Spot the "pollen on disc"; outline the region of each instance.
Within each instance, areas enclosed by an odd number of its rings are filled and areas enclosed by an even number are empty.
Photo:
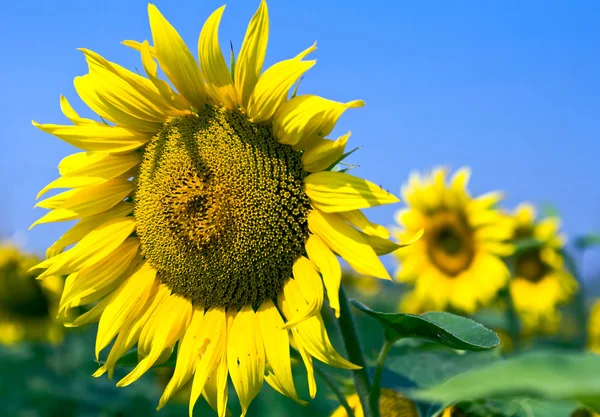
[[[234,307],[260,304],[264,299],[276,297],[283,285],[284,280],[290,277],[294,260],[304,253],[304,244],[308,236],[307,216],[310,204],[303,187],[303,180],[307,174],[302,167],[301,154],[276,141],[269,127],[250,123],[244,113],[208,106],[200,114],[169,119],[145,149],[135,192],[135,216],[143,255],[157,271],[161,280],[175,292],[200,305]]]

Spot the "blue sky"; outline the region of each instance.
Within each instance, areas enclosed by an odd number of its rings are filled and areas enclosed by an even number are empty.
[[[305,77],[300,93],[314,93],[340,101],[363,98],[367,107],[349,111],[341,120],[334,134],[352,130],[351,144],[363,146],[350,161],[361,165],[355,172],[397,193],[411,170],[423,170],[440,164],[455,168],[468,164],[473,170],[471,191],[476,194],[499,188],[507,193],[506,207],[511,208],[524,199],[539,204],[549,201],[559,209],[568,236],[600,229],[600,189],[598,182],[600,115],[600,1],[391,1],[383,2],[345,1],[293,1],[273,0],[268,3],[272,26],[266,65],[293,56],[318,40],[317,65]],[[75,93],[71,79],[88,71],[79,47],[92,49],[129,68],[140,67],[139,54],[119,44],[123,39],[150,40],[145,1],[106,0],[102,1],[49,1],[7,2],[0,18],[3,64],[0,70],[1,103],[0,235],[23,238],[26,247],[40,253],[67,228],[62,223],[25,230],[44,211],[32,209],[37,191],[57,176],[57,162],[75,149],[31,127],[31,119],[46,123],[63,123],[58,96],[64,93],[81,113],[90,115]],[[196,51],[198,34],[206,17],[223,3],[211,0],[181,1],[162,0],[155,3],[186,40],[192,51]],[[230,1],[219,31],[223,47],[231,40],[238,51],[246,26],[259,1]],[[396,206],[372,209],[374,220],[390,225]],[[600,268],[597,256],[587,267],[588,272]]]

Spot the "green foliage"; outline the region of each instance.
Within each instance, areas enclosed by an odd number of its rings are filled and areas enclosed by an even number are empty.
[[[417,399],[445,404],[478,399],[508,399],[515,400],[532,399],[572,402],[573,408],[577,402],[600,411],[600,356],[590,354],[559,352],[531,352],[518,357],[500,361],[465,372],[437,385],[417,390],[412,393]]]
[[[413,337],[425,339],[456,349],[467,350],[483,350],[495,348],[501,341],[496,334],[482,325],[470,319],[445,312],[431,312],[419,315],[396,313],[384,313],[375,311],[353,299],[354,306],[379,321],[385,330],[386,339],[393,341],[408,337]]]
[[[575,247],[580,250],[584,250],[596,246],[600,246],[600,233],[589,233],[591,234],[582,235],[577,237],[574,242]]]

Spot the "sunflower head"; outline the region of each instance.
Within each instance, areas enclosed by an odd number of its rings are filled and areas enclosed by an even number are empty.
[[[381,416],[390,417],[418,417],[419,413],[414,402],[413,402],[401,394],[391,389],[383,388],[380,395],[379,404],[380,412]],[[354,413],[355,417],[364,417],[362,406],[359,398],[357,394],[354,394],[347,397],[347,402]],[[343,406],[339,406],[330,417],[349,417]]]
[[[399,200],[372,182],[333,169],[344,155],[349,133],[334,140],[327,138],[344,111],[364,105],[360,100],[341,103],[310,94],[289,96],[289,91],[316,62],[305,58],[316,49],[315,45],[263,71],[269,28],[267,4],[263,0],[250,22],[238,56],[228,66],[219,47],[218,30],[224,6],[210,15],[200,32],[197,61],[175,29],[153,4],[148,7],[152,41],[124,41],[125,45],[139,51],[145,76],[113,63],[93,51],[83,49],[90,73],[74,79],[78,95],[103,121],[81,118],[62,96],[61,109],[72,125],[33,124],[84,151],[66,157],[59,165],[60,177],[43,188],[40,195],[52,189],[69,189],[37,203],[50,211],[34,224],[78,219],[78,223],[48,249],[47,259],[34,267],[44,270],[39,277],[68,274],[60,306],[61,316],[76,306],[92,304],[90,311],[67,324],[73,326],[99,321],[96,355],[113,343],[105,363],[94,375],[112,374],[117,360],[137,343],[140,364],[117,385],[130,385],[155,364],[164,362],[178,345],[176,368],[159,403],[160,408],[182,387],[191,380],[190,413],[201,393],[221,416],[226,413],[228,379],[232,381],[244,413],[264,382],[300,403],[291,375],[290,343],[298,349],[307,369],[310,396],[316,395],[312,358],[340,368],[356,368],[336,352],[327,335],[320,313],[326,294],[330,305],[338,315],[341,268],[336,255],[343,258],[360,274],[389,280],[389,275],[377,257],[400,247],[389,240],[389,231],[367,219],[361,210]]]
[[[540,331],[547,333],[552,333],[557,329],[560,321],[560,312],[556,309],[558,305],[569,300],[577,289],[577,283],[575,279],[565,266],[563,258],[560,252],[563,248],[565,239],[559,232],[560,224],[559,219],[555,217],[548,217],[537,221],[535,208],[529,204],[522,204],[515,211],[513,215],[513,237],[514,241],[525,240],[536,240],[538,244],[516,252],[512,259],[514,273],[510,285],[511,295],[516,308],[522,319],[525,332]]]
[[[511,232],[510,221],[496,208],[502,194],[494,192],[473,198],[467,190],[469,170],[464,168],[456,172],[447,183],[445,169],[435,169],[428,175],[412,174],[402,192],[408,207],[398,212],[396,218],[400,228],[397,234],[401,240],[423,228],[424,234],[421,240],[396,252],[400,265],[396,275],[399,280],[414,285],[414,289],[401,303],[401,308],[405,311],[415,312],[433,309],[438,310],[448,309],[471,313],[480,306],[491,301],[499,289],[503,287],[510,275],[500,257],[512,253],[513,247],[507,243]]]
[[[56,343],[62,340],[63,335],[62,326],[55,319],[62,286],[62,278],[55,276],[43,281],[37,280],[35,275],[27,270],[40,261],[35,256],[25,253],[12,243],[4,242],[0,244],[0,343],[11,344],[26,341],[38,341]]]

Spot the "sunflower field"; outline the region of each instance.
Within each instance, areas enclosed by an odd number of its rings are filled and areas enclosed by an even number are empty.
[[[380,417],[600,417],[600,228],[597,159],[600,154],[600,82],[600,8],[596,2],[514,2],[400,3],[255,1],[223,5],[205,1],[37,2],[9,4],[1,17],[5,48],[0,227],[0,417],[297,416]]]

